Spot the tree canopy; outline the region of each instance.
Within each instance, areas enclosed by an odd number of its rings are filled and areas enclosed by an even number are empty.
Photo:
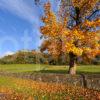
[[[81,3],[77,2],[79,0],[73,0],[73,6],[75,10],[75,13],[73,17],[74,19],[73,24],[76,24],[72,26],[74,27],[69,28],[68,21],[69,21],[67,16],[64,16],[64,20],[63,18],[62,22],[59,18],[58,20],[57,17],[51,10],[51,4],[49,2],[44,5],[45,12],[45,16],[42,17],[42,21],[46,24],[45,25],[41,27],[41,32],[46,38],[43,44],[46,47],[43,49],[48,49],[49,52],[55,55],[58,55],[60,51],[66,52],[67,53],[72,52],[76,55],[78,56],[83,54],[84,53],[91,53],[92,55],[97,54],[95,53],[99,51],[100,43],[99,45],[100,37],[99,30],[97,28],[100,24],[100,19],[97,18],[97,19],[91,21],[87,19],[82,19],[85,15],[85,18],[87,14],[88,15],[90,10],[93,9],[94,6],[96,2],[96,0],[93,1],[95,2],[90,2],[90,0],[81,0]],[[62,48],[62,49],[59,48],[63,47]],[[78,15],[76,14],[79,13]],[[81,18],[81,22],[80,20]],[[60,43],[61,41],[61,45]],[[89,2],[86,2],[87,1]]]
[[[57,57],[63,53],[71,55],[71,58],[74,58],[70,61],[73,62],[72,60],[74,60],[79,56],[86,55],[90,58],[92,58],[100,52],[100,29],[99,31],[100,20],[98,17],[91,19],[92,16],[98,11],[99,11],[98,4],[99,0],[72,0],[70,3],[70,7],[69,11],[64,7],[66,7],[65,2],[68,2],[64,0],[62,0],[60,10],[59,8],[60,13],[58,17],[51,9],[52,8],[50,2],[47,2],[44,6],[44,12],[45,14],[41,19],[45,25],[40,28],[41,33],[43,34],[44,40],[43,45],[42,43],[41,51],[43,51],[47,50],[48,52],[56,57]],[[64,13],[63,11],[64,9]]]

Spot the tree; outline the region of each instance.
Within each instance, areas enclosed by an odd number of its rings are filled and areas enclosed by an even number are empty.
[[[85,55],[91,58],[95,57],[95,56],[99,51],[100,53],[100,36],[99,32],[100,32],[97,27],[100,25],[100,19],[96,18],[97,19],[92,19],[92,17],[98,10],[97,3],[98,5],[98,0],[80,0],[82,1],[76,0],[72,0],[71,7],[70,5],[71,10],[66,14],[65,15],[62,11],[60,15],[61,16],[56,16],[56,14],[51,10],[51,6],[50,2],[47,2],[44,6],[44,11],[45,15],[43,16],[41,20],[43,21],[44,25],[45,26],[40,27],[40,30],[44,38],[44,41],[41,47],[41,51],[45,51],[46,50],[55,57],[59,57],[62,53],[65,54],[69,54],[70,61],[69,62],[69,73],[72,74],[76,74],[76,65],[77,57],[80,56]],[[62,1],[62,3],[63,5],[63,1],[66,2],[63,0]],[[97,9],[94,11],[92,10]],[[96,6],[96,8],[94,7]],[[91,13],[92,11],[92,15]]]

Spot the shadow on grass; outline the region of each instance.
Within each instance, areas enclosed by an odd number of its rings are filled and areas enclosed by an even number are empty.
[[[42,70],[39,72],[44,73],[55,73],[62,74],[66,74],[67,73],[68,75],[68,71],[66,70]]]
[[[68,70],[42,70],[38,72],[45,73],[50,73],[63,74],[68,74]],[[100,75],[100,72],[89,72],[81,71],[77,71],[77,74],[96,74]]]

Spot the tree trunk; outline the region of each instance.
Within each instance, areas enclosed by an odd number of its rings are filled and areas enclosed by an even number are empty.
[[[76,55],[75,55],[72,53],[70,53],[69,56],[70,60],[69,65],[69,74],[74,75],[76,74]]]
[[[69,54],[70,61],[69,64],[69,74],[73,75],[76,74],[76,64],[77,56],[71,52]],[[76,26],[78,26],[81,22],[80,14],[80,10],[79,7],[75,7],[76,17],[75,22],[76,20]],[[76,40],[75,42],[75,46],[78,47],[77,42]]]

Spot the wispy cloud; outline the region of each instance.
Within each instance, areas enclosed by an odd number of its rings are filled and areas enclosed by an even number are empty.
[[[33,4],[33,6],[28,4],[25,0],[0,0],[0,9],[5,9],[16,15],[25,20],[31,23],[33,23],[37,24],[37,23],[39,20],[39,18],[37,10],[35,6]]]
[[[0,58],[5,57],[3,56],[13,55],[15,53],[11,51],[6,51],[5,53],[1,54],[0,53]]]

